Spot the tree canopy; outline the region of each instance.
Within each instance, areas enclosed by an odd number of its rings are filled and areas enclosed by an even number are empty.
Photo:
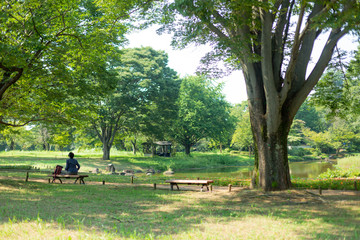
[[[202,76],[189,76],[182,79],[179,95],[177,102],[178,110],[177,118],[175,124],[175,140],[176,140],[185,147],[185,153],[190,155],[190,148],[201,139],[207,137],[211,138],[222,135],[222,132],[231,127],[233,123],[230,116],[230,105],[224,100],[224,96],[221,92],[221,85],[217,86],[210,80]]]
[[[144,4],[140,1],[127,1],[123,3],[118,1],[115,7],[111,1],[78,0],[64,1],[47,1],[35,0],[33,1],[1,1],[0,6],[0,106],[0,123],[17,126],[26,124],[31,121],[57,117],[69,110],[69,103],[63,100],[71,96],[79,96],[92,89],[92,93],[96,93],[93,85],[86,76],[99,71],[99,67],[105,62],[108,54],[112,52],[116,45],[124,44],[124,35],[130,25],[124,20],[129,19],[129,12]],[[110,4],[113,11],[108,10]]]

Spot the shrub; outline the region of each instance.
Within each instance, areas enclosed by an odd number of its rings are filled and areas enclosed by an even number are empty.
[[[293,148],[289,149],[288,154],[294,156],[304,156],[311,153],[310,152],[310,151],[304,148],[298,147],[291,147]]]

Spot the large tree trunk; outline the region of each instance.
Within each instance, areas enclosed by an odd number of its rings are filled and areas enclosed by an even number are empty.
[[[253,128],[255,144],[258,153],[255,155],[257,164],[255,173],[253,182],[255,182],[266,191],[277,190],[282,190],[290,188],[291,184],[289,168],[287,146],[287,142],[289,123],[281,123],[279,129],[272,130],[267,128],[265,123],[261,126],[257,126]]]

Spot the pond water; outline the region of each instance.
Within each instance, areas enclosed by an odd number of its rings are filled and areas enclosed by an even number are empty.
[[[243,167],[224,167],[220,168],[200,169],[193,169],[181,171],[176,171],[173,176],[176,178],[199,178],[201,179],[219,177],[233,177],[243,179],[247,179],[251,178],[251,173],[253,169],[253,166],[245,166]],[[295,162],[290,164],[290,173],[292,177],[307,178],[316,178],[320,174],[327,171],[327,169],[334,169],[334,163],[326,162]]]

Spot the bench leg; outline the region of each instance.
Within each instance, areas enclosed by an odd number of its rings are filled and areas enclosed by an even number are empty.
[[[76,184],[79,178],[76,178],[75,182],[73,183]]]
[[[177,184],[175,183],[170,183],[171,189],[172,191],[175,184],[176,188],[177,186],[177,190],[179,190],[179,188]]]
[[[202,184],[201,191],[203,191],[203,187],[207,187],[206,188],[208,192],[209,190],[208,184]]]
[[[61,178],[57,178],[54,177],[52,181],[52,183],[54,183],[56,179],[58,179],[62,185],[62,181]]]
[[[85,184],[85,183],[82,177],[80,179],[80,184]]]

